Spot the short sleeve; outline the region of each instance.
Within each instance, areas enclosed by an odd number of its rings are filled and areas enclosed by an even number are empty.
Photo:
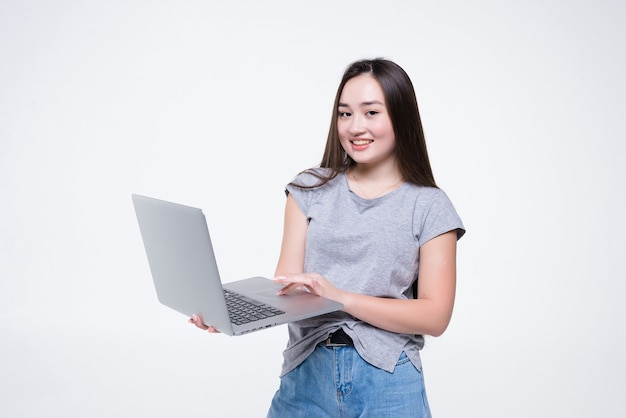
[[[441,189],[427,189],[428,191],[422,195],[416,200],[413,226],[415,235],[418,241],[420,246],[432,239],[440,235],[450,231],[456,231],[458,241],[465,233],[465,228],[456,210],[447,195]]]
[[[316,188],[314,186],[320,182],[318,175],[324,175],[324,173],[319,171],[321,169],[310,169],[297,175],[292,182],[287,185],[284,192],[288,195],[292,195],[302,212],[308,217],[309,208],[315,195]]]

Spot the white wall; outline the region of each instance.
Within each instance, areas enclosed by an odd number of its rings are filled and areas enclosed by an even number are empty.
[[[243,337],[209,336],[188,325],[185,318],[157,303],[130,198],[133,191],[205,208],[223,275],[227,280],[258,274],[272,275],[280,244],[285,183],[300,170],[318,163],[323,148],[335,89],[344,68],[357,58],[385,56],[406,68],[416,86],[435,173],[441,187],[451,196],[469,231],[459,244],[458,300],[451,326],[443,337],[429,339],[423,355],[430,402],[436,417],[618,417],[626,394],[625,277],[623,270],[625,194],[625,6],[619,1],[389,1],[316,1],[307,6],[287,1],[68,1],[4,0],[0,12],[0,417],[263,416],[277,384],[286,327]],[[247,377],[236,378],[230,367]]]

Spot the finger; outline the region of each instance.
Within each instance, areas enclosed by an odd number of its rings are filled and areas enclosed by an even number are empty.
[[[289,277],[285,276],[277,276],[272,280],[277,283],[285,283],[289,281]]]
[[[189,321],[189,322],[194,324],[197,327],[204,330],[208,330],[210,328],[202,322],[201,316],[200,318],[198,315],[192,315],[192,316]]]
[[[315,278],[312,278],[309,283],[304,286],[306,286],[313,292],[317,293],[318,292],[321,290],[321,285],[319,281]]]
[[[284,295],[297,288],[301,287],[301,284],[299,283],[290,283],[279,290],[277,294],[280,295]]]
[[[296,284],[303,285],[307,283],[309,281],[305,278],[300,276],[278,276],[274,278],[274,282],[276,283],[283,284]]]

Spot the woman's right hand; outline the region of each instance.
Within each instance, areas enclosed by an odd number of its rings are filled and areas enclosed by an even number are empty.
[[[205,325],[202,321],[201,317],[197,315],[192,315],[192,317],[187,321],[192,324],[193,324],[197,327],[210,333],[219,333],[219,331],[215,328],[214,327]]]

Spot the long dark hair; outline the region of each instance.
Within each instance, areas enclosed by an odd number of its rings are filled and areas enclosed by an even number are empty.
[[[359,60],[348,66],[341,80],[336,93],[328,136],[320,167],[331,169],[327,177],[314,173],[321,181],[313,187],[319,187],[357,163],[346,154],[341,145],[338,134],[337,124],[339,100],[345,85],[349,80],[362,74],[371,74],[381,85],[393,128],[396,142],[396,160],[401,174],[406,182],[422,186],[437,187],[434,178],[428,156],[426,144],[414,88],[410,78],[400,66],[389,60],[379,58],[368,60]]]

